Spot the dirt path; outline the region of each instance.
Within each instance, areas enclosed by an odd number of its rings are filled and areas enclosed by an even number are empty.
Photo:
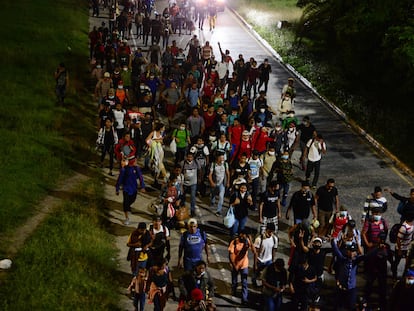
[[[53,189],[50,194],[45,197],[38,205],[37,209],[33,216],[29,218],[26,222],[17,228],[14,232],[9,235],[2,236],[0,239],[0,245],[4,246],[7,258],[13,259],[24,244],[25,242],[46,218],[51,213],[62,204],[66,200],[71,198],[72,193],[80,184],[88,179],[88,177],[78,173],[76,173],[71,177],[61,180],[54,191]]]

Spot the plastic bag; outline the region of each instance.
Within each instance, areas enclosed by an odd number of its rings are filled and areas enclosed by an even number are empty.
[[[234,225],[235,221],[234,211],[233,210],[233,206],[229,206],[231,207],[229,208],[226,215],[223,219],[223,223],[226,228],[230,228]]]

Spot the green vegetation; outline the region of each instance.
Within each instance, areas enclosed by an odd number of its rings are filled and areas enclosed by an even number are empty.
[[[80,57],[87,60],[87,8],[84,0],[39,0],[37,1],[5,1],[0,12],[0,18],[4,26],[0,30],[0,54],[2,58],[2,72],[0,82],[3,90],[0,94],[0,144],[2,148],[0,155],[1,170],[0,175],[2,183],[0,190],[0,234],[5,234],[20,224],[32,214],[34,204],[51,189],[59,178],[68,173],[68,158],[82,142],[70,140],[78,129],[83,124],[91,124],[90,120],[79,119],[67,109],[55,105],[54,88],[55,84],[53,74],[60,62],[64,62],[69,69],[71,80],[71,88],[67,106],[83,107],[85,102],[80,97],[76,79],[85,69],[78,61]],[[70,45],[71,51],[67,50]]]
[[[0,144],[2,148],[0,155],[1,170],[0,211],[0,258],[7,256],[10,241],[6,238],[37,211],[36,206],[48,193],[66,199],[62,206],[53,211],[13,259],[13,269],[2,275],[0,297],[0,310],[117,310],[117,283],[113,281],[116,262],[116,252],[113,239],[102,229],[100,209],[103,205],[101,179],[85,165],[91,158],[90,146],[95,138],[95,106],[89,102],[89,94],[84,88],[88,66],[87,57],[88,9],[86,0],[42,0],[24,1],[7,1],[3,3],[0,18],[4,26],[0,29],[2,65],[0,103]],[[57,106],[54,92],[55,84],[53,75],[60,62],[64,62],[70,73],[70,85],[65,107]],[[72,193],[57,193],[52,191],[59,181],[64,181],[74,170],[91,176],[90,180]]]
[[[61,210],[50,216],[38,231],[29,239],[17,258],[14,262],[15,271],[9,275],[7,286],[3,286],[0,295],[0,310],[117,310],[116,304],[118,291],[112,273],[115,269],[116,261],[116,250],[113,246],[113,238],[103,230],[99,228],[98,206],[102,206],[103,200],[99,197],[102,192],[99,179],[95,178],[80,186],[74,194],[76,200],[66,203]]]
[[[410,117],[414,109],[410,103],[414,90],[414,53],[412,1],[405,0],[396,2],[391,0],[371,1],[343,1],[295,0],[273,1],[249,0],[251,1],[232,1],[232,4],[254,27],[281,55],[286,63],[290,63],[316,87],[321,94],[328,98],[346,112],[348,116],[369,132],[404,162],[414,168],[414,158],[410,156],[414,151],[414,147],[411,143],[411,128],[413,124]],[[293,24],[289,28],[275,31],[278,20],[286,20]]]

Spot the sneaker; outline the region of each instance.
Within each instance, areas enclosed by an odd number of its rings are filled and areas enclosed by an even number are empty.
[[[216,212],[215,215],[215,216],[220,217],[221,215],[221,213],[220,212]]]
[[[127,218],[124,222],[123,221],[124,225],[129,225],[130,223],[129,219]]]

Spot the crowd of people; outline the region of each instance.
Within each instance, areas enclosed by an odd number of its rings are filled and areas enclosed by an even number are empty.
[[[414,188],[406,198],[386,189],[400,204],[401,223],[392,226],[386,221],[387,201],[379,187],[367,198],[360,222],[356,221],[340,202],[334,178],[328,179],[325,185],[318,186],[321,161],[327,150],[326,142],[308,115],[299,120],[295,113],[295,80],[290,77],[280,91],[281,97],[275,109],[267,100],[269,76],[272,70],[268,60],[245,59],[241,53],[234,61],[230,52],[218,43],[218,58],[214,53],[214,47],[207,41],[202,43],[195,33],[184,47],[178,47],[176,40],[169,41],[169,35],[187,30],[191,33],[197,23],[202,31],[204,19],[209,18],[210,30],[214,29],[217,16],[214,1],[206,2],[179,1],[171,3],[163,12],[150,19],[154,4],[150,1],[137,0],[106,4],[110,11],[108,28],[105,23],[90,32],[91,75],[94,80],[98,117],[98,132],[97,146],[101,153],[100,161],[102,168],[109,155],[109,176],[119,169],[115,194],[123,193],[124,225],[129,225],[131,209],[139,191],[146,191],[143,174],[152,174],[155,182],[150,186],[160,192],[160,198],[151,225],[140,222],[127,241],[133,278],[129,288],[134,292],[134,307],[143,311],[147,299],[152,302],[155,310],[163,310],[169,296],[178,300],[178,310],[217,310],[214,302],[215,286],[207,267],[210,261],[207,234],[199,225],[196,212],[197,195],[210,206],[210,211],[224,221],[231,237],[228,248],[233,296],[237,295],[239,274],[241,279],[241,304],[249,305],[248,272],[253,267],[252,285],[261,290],[266,311],[281,310],[283,294],[290,293],[294,310],[316,310],[321,308],[326,253],[334,253],[327,270],[335,276],[337,310],[369,310],[367,305],[374,303],[381,310],[402,310],[410,306],[408,293],[414,293],[414,268],[411,264],[414,253],[410,251],[414,222]],[[179,280],[179,297],[175,296],[174,281],[168,264],[171,258],[170,233],[184,220],[177,215],[188,215],[185,231],[180,236],[177,267],[185,269]],[[288,263],[277,256],[279,223],[283,209],[287,221],[293,212],[293,225],[288,232],[291,246]],[[290,194],[294,173],[292,158],[293,153],[300,154],[299,167],[304,177],[300,189]],[[360,261],[363,265],[366,282],[362,299],[358,299],[356,275]],[[250,215],[258,215],[258,234],[254,238],[245,226]],[[145,47],[152,38],[147,52],[138,46],[134,52],[127,42],[131,37],[142,38]],[[390,290],[387,285],[387,260],[391,265],[392,277],[397,283],[389,303]],[[398,265],[405,258],[404,275],[398,275]],[[94,5],[94,15],[99,16],[99,1]],[[395,245],[394,249],[386,242],[388,234]],[[249,265],[249,254],[253,255],[253,264]],[[372,287],[376,279],[379,286]],[[377,299],[371,294],[376,290]]]

